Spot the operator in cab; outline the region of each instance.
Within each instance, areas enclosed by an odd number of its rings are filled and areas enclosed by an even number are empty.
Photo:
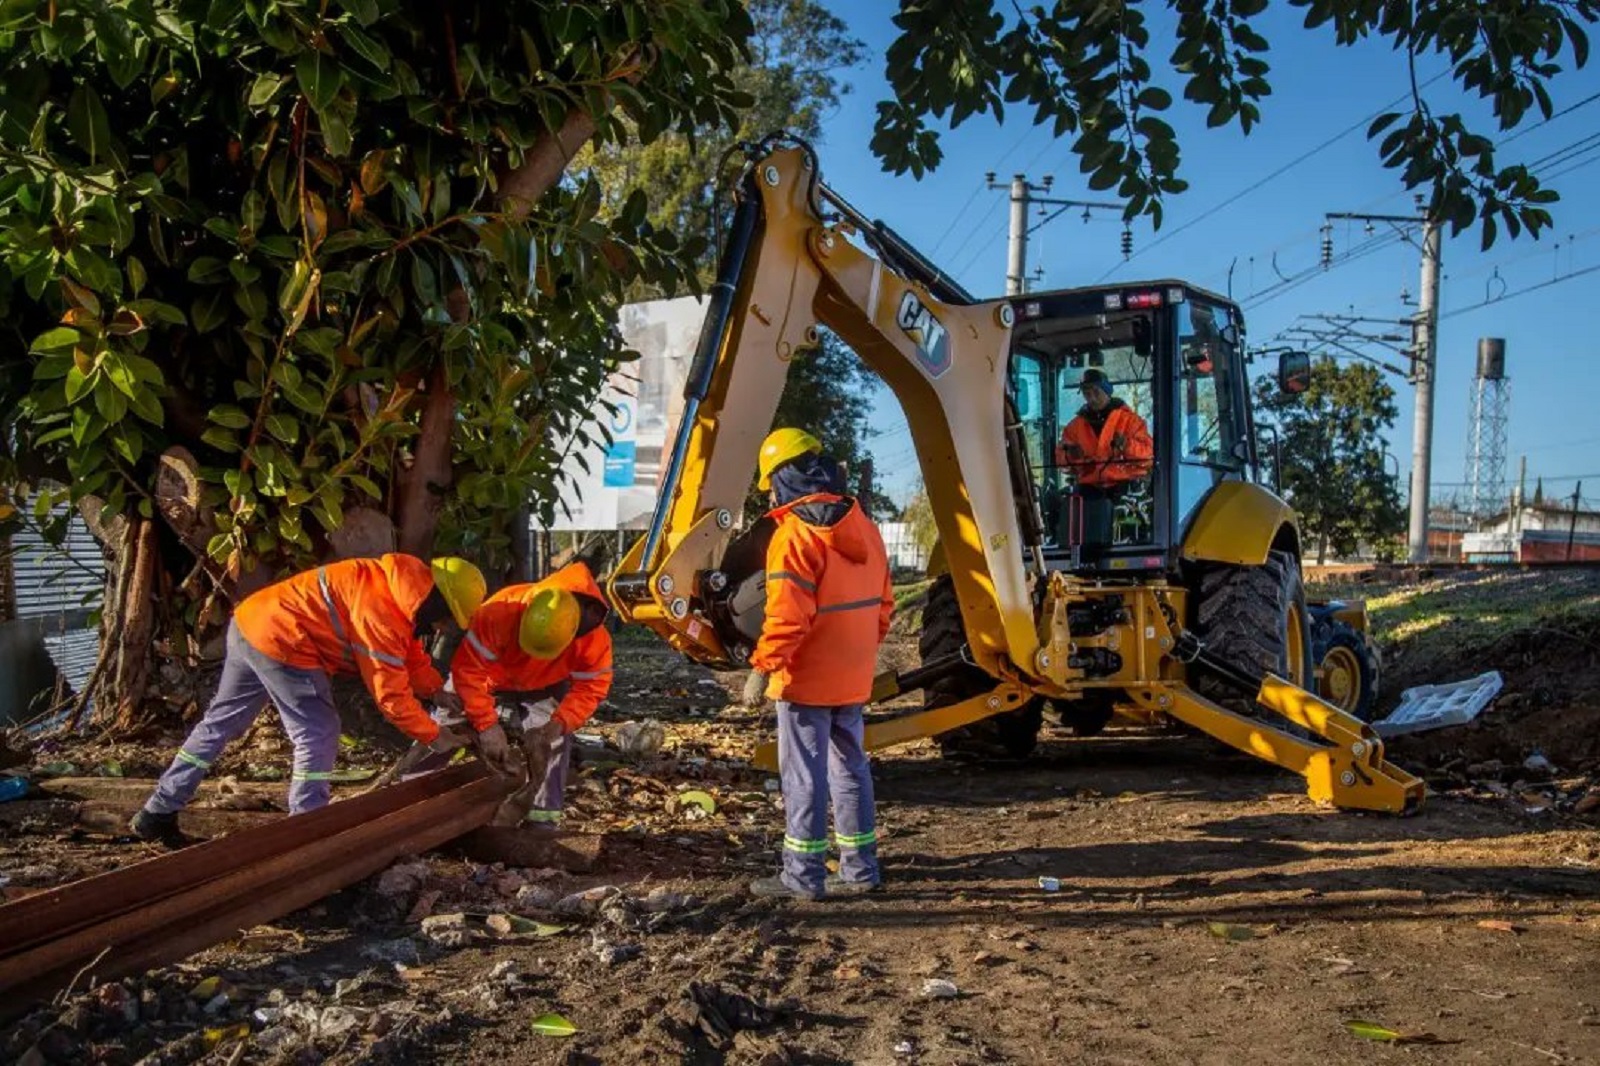
[[[1114,387],[1101,369],[1091,368],[1084,372],[1078,386],[1085,404],[1063,430],[1056,457],[1058,464],[1072,474],[1081,490],[1095,490],[1107,494],[1119,493],[1129,482],[1149,476],[1153,457],[1153,442],[1146,424],[1136,411],[1114,395]]]
[[[487,582],[476,566],[462,558],[444,557],[428,562],[407,554],[389,553],[380,557],[337,561],[290,577],[253,593],[238,606],[227,630],[225,656],[217,692],[130,827],[137,837],[179,848],[190,842],[179,829],[178,817],[228,743],[243,734],[270,700],[277,709],[295,752],[287,800],[291,815],[318,809],[328,804],[342,725],[329,687],[331,674],[359,674],[383,715],[408,737],[439,752],[451,752],[473,741],[466,733],[440,727],[420,703],[424,698],[443,708],[457,704],[420,641],[453,623],[465,629],[484,598]],[[499,726],[475,739],[488,760],[493,750],[507,747]]]
[[[571,734],[585,724],[611,691],[614,645],[604,624],[610,608],[590,569],[582,562],[574,562],[538,582],[510,586],[489,597],[475,615],[451,662],[451,684],[463,702],[465,716],[474,729],[499,728],[500,706],[506,707],[526,756],[526,788],[533,791],[524,818],[542,828],[556,828],[561,820],[565,785],[571,759]],[[503,773],[518,777],[523,771],[498,768]]]
[[[766,554],[765,614],[742,699],[745,706],[760,707],[769,697],[777,701],[779,766],[786,826],[780,873],[751,882],[756,896],[818,900],[827,895],[856,895],[880,886],[873,783],[864,744],[863,706],[871,693],[878,648],[887,634],[893,608],[889,566],[881,535],[856,500],[846,494],[840,464],[822,454],[819,440],[805,431],[787,428],[771,432],[759,452],[759,488],[768,492],[776,527]],[[837,877],[827,874],[829,801],[840,858]]]

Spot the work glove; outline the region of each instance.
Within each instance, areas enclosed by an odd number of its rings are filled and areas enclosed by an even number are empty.
[[[520,765],[512,756],[505,732],[497,722],[476,735],[476,743],[479,756],[491,771],[502,777],[513,778],[520,776]]]
[[[1121,453],[1126,451],[1128,443],[1126,436],[1120,432],[1113,435],[1112,444],[1112,450],[1117,453]]]
[[[565,734],[565,728],[559,719],[552,716],[549,720],[540,725],[527,730],[525,734],[525,743],[530,747],[538,747],[544,749],[552,748]]]
[[[745,685],[741,702],[743,706],[751,708],[759,708],[765,704],[769,677],[769,673],[759,670],[752,670],[748,676]]]
[[[430,698],[434,707],[449,717],[459,719],[464,719],[465,714],[463,701],[458,694],[447,690],[441,689]]]
[[[449,754],[470,743],[470,738],[466,733],[450,727],[441,726],[438,735],[426,745],[431,751],[437,754]]]

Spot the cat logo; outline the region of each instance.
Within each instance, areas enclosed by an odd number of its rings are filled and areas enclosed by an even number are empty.
[[[949,335],[945,328],[921,302],[914,291],[907,290],[901,298],[897,315],[897,324],[915,344],[918,358],[931,378],[937,378],[947,371],[951,364]]]

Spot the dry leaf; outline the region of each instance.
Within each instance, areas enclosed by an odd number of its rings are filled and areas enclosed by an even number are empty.
[[[1484,929],[1515,934],[1523,931],[1523,927],[1506,920],[1485,919],[1478,922],[1477,927]]]
[[[191,996],[198,1000],[209,1000],[223,990],[223,983],[220,977],[214,975],[203,979],[191,989]]]

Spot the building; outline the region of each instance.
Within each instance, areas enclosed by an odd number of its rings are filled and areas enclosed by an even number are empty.
[[[79,517],[73,515],[62,546],[51,545],[35,530],[27,527],[0,541],[7,566],[0,567],[0,579],[6,586],[0,593],[0,725],[32,720],[48,708],[53,696],[77,693],[87,681],[98,655],[99,637],[91,612],[98,605],[105,581],[102,551]]]
[[[1578,509],[1554,503],[1531,503],[1503,512],[1461,538],[1461,558],[1467,562],[1502,562],[1531,563],[1600,561],[1600,511]]]

